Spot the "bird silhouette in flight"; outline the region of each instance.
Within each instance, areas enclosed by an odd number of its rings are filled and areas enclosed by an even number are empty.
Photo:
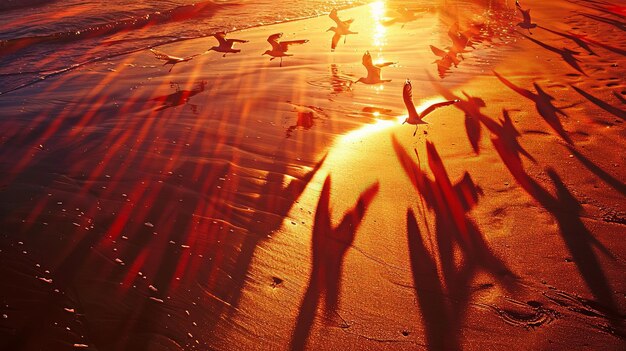
[[[537,24],[532,22],[530,14],[530,9],[525,10],[521,7],[520,3],[516,1],[516,8],[519,10],[523,17],[523,21],[518,23],[520,27],[528,30],[529,34],[531,34],[530,29],[538,27],[537,26]]]
[[[436,109],[454,104],[460,101],[458,99],[441,102],[431,105],[424,110],[420,113],[418,113],[413,102],[412,89],[411,81],[407,79],[404,85],[403,90],[403,99],[405,104],[408,111],[408,116],[402,124],[408,123],[416,126],[413,136],[415,136],[419,125],[428,123],[422,120],[425,117]]]
[[[308,40],[301,40],[281,41],[277,41],[282,37],[283,33],[277,33],[269,36],[267,40],[272,46],[272,50],[267,50],[261,55],[267,55],[271,56],[270,61],[276,58],[280,58],[280,67],[282,67],[282,63],[283,57],[294,56],[291,54],[287,54],[288,49],[290,45],[299,44],[303,44],[308,42]]]
[[[172,66],[168,72],[172,72],[171,71],[176,64],[189,61],[195,57],[200,55],[201,54],[197,54],[185,57],[181,57],[173,56],[166,54],[160,51],[154,49],[150,49],[150,51],[154,54],[157,59],[165,61],[166,62],[162,65],[164,66],[169,64],[173,65]]]
[[[213,46],[206,51],[210,51],[212,50],[218,52],[223,53],[223,57],[225,57],[227,53],[238,53],[242,51],[239,49],[234,49],[234,43],[247,43],[249,40],[233,39],[226,39],[226,32],[219,32],[211,35],[216,38],[220,46]]]
[[[365,67],[367,71],[367,77],[362,77],[358,79],[355,83],[361,82],[367,84],[377,84],[382,83],[389,82],[392,80],[385,80],[381,79],[381,68],[397,63],[395,62],[386,62],[375,64],[373,63],[371,55],[367,50],[362,58],[362,63]]]
[[[326,31],[332,31],[335,33],[332,38],[331,51],[335,50],[338,43],[342,36],[344,36],[344,45],[348,34],[358,34],[358,32],[351,31],[349,28],[352,23],[355,19],[351,19],[343,21],[338,17],[336,8],[330,12],[329,17],[336,23],[337,27],[331,27]]]

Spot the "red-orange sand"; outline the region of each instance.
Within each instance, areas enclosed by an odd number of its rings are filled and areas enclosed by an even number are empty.
[[[413,22],[382,25],[394,13],[381,2],[339,12],[340,18],[355,18],[350,36],[330,53],[331,21],[327,16],[231,33],[230,37],[248,40],[241,53],[225,56],[212,52],[175,66],[171,73],[148,51],[90,64],[0,97],[0,345],[2,350],[289,350],[622,350],[626,347],[625,212],[625,47],[623,7],[598,1],[524,1],[538,27],[529,32],[515,25],[522,20],[512,3],[488,13],[479,6],[455,5],[427,9]],[[447,31],[457,19],[463,31],[477,24],[483,32],[441,79],[429,45],[444,49],[451,44]],[[400,124],[407,116],[401,94],[405,79],[410,78],[418,111],[430,103],[459,97],[461,103],[434,111],[413,137],[414,126]],[[382,77],[393,81],[379,85],[350,84],[366,74],[360,58],[367,49],[376,60],[399,62],[382,70]],[[265,38],[281,31],[285,40],[308,39],[309,43],[292,47],[282,66],[260,54],[270,47]],[[181,56],[202,52],[215,43],[208,37],[165,46],[158,50]]]

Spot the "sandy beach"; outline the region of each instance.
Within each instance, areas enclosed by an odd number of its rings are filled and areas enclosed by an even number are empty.
[[[382,1],[339,11],[341,19],[354,18],[349,36],[330,51],[332,19],[324,16],[230,32],[227,37],[250,41],[235,45],[242,52],[225,56],[207,49],[217,43],[211,36],[155,47],[176,57],[205,53],[170,69],[147,50],[85,64],[0,95],[0,316],[0,350],[623,350],[626,346],[626,240],[626,157],[625,6],[597,1],[523,1],[537,26],[529,30],[519,27],[522,17],[512,1],[494,8],[466,2],[421,5],[414,21],[393,23],[394,7]],[[450,47],[449,29],[456,21],[473,43],[447,69],[429,46]],[[419,127],[402,123],[408,115],[401,93],[409,78],[418,112],[435,102],[458,99],[458,103],[433,111]],[[269,61],[267,36],[283,32],[282,40],[308,39],[307,43],[288,48],[292,56]],[[382,69],[383,84],[353,83],[368,74],[361,60],[367,50],[375,62],[395,62]]]

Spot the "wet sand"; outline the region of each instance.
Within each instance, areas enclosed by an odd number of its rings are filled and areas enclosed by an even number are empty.
[[[440,79],[429,44],[445,49],[456,12],[427,7],[415,22],[384,26],[383,10],[375,4],[339,12],[340,18],[357,18],[351,28],[357,32],[330,53],[331,19],[323,17],[235,32],[228,36],[251,41],[237,46],[243,52],[224,57],[214,51],[173,67],[171,74],[148,50],[88,65],[0,97],[0,175],[1,341],[2,349],[187,350],[309,349],[313,350],[420,349],[596,349],[619,350],[625,346],[624,216],[624,76],[623,13],[586,0],[581,3],[525,1],[538,25],[531,34],[515,25],[521,18],[511,7],[483,16],[463,17],[469,5],[460,4],[460,25],[490,21],[482,39]],[[460,97],[462,103],[435,111],[413,137],[414,126],[400,124],[407,115],[401,95],[405,79],[410,77],[418,111],[428,102]],[[351,84],[366,73],[360,58],[367,49],[376,60],[399,62],[383,69],[383,78],[393,81],[376,85]],[[282,66],[260,54],[269,47],[266,37],[281,31],[285,40],[310,39],[306,44],[292,47]],[[179,57],[202,52],[215,43],[209,38],[162,46],[157,49]],[[569,32],[588,35],[577,42],[564,36]],[[563,46],[581,53],[569,57]]]

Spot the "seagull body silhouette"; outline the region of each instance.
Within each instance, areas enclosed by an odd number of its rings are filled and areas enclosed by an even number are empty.
[[[326,31],[332,31],[335,33],[332,39],[331,47],[331,51],[334,51],[338,43],[342,36],[344,36],[344,45],[348,34],[358,34],[358,32],[352,32],[349,28],[354,19],[350,19],[345,21],[340,20],[337,14],[337,10],[333,9],[328,16],[337,24],[337,27],[331,27]]]
[[[408,123],[416,126],[413,136],[415,136],[419,125],[428,123],[422,120],[425,117],[436,109],[454,104],[460,101],[459,99],[445,101],[431,105],[424,110],[420,113],[418,113],[413,102],[412,93],[412,86],[410,80],[407,79],[404,85],[403,90],[403,99],[406,106],[408,112],[408,116],[402,124]]]
[[[173,65],[172,66],[168,72],[172,72],[171,71],[176,64],[189,61],[195,57],[200,55],[198,54],[197,54],[185,57],[178,57],[169,55],[162,52],[154,49],[150,49],[150,51],[154,54],[157,59],[165,61],[166,62],[162,65],[164,66],[169,64]]]
[[[371,55],[368,50],[362,57],[362,63],[365,67],[368,73],[367,77],[362,77],[358,79],[355,83],[361,82],[367,84],[377,84],[382,83],[389,82],[392,80],[385,80],[381,79],[381,68],[397,63],[395,62],[385,62],[377,64],[373,63]]]
[[[281,41],[277,41],[282,37],[283,33],[277,33],[269,36],[267,40],[272,46],[272,50],[267,50],[261,55],[267,55],[271,56],[270,61],[276,58],[280,58],[280,67],[282,67],[282,61],[283,57],[292,56],[294,55],[285,53],[288,51],[289,45],[299,44],[303,44],[308,42],[308,40],[301,40]]]
[[[443,60],[453,64],[456,68],[460,62],[459,58],[457,56],[457,52],[452,50],[447,51],[447,52],[432,45],[429,46],[431,50],[436,56],[441,57],[441,60],[435,61],[436,62]]]
[[[530,14],[530,9],[525,10],[524,11],[519,3],[520,2],[516,2],[516,6],[517,8],[521,13],[523,17],[523,21],[518,23],[520,27],[528,30],[529,34],[531,34],[530,29],[538,27],[537,26],[537,24],[532,22]]]
[[[219,46],[213,46],[206,51],[210,51],[212,50],[218,52],[223,53],[223,57],[225,57],[227,53],[238,53],[242,50],[238,49],[234,49],[234,43],[247,43],[247,40],[233,39],[226,39],[226,32],[219,32],[212,35],[218,40]]]

